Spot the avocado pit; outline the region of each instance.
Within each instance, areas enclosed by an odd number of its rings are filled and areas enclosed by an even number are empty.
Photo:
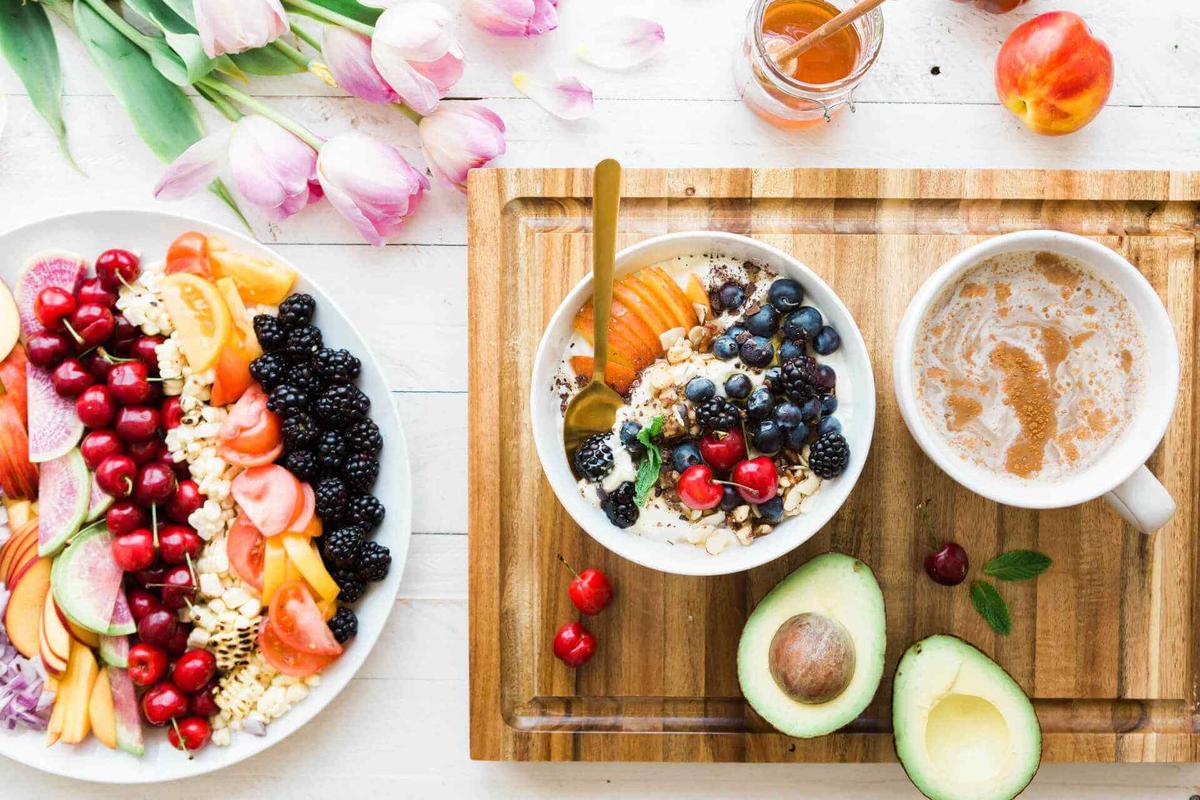
[[[808,704],[825,703],[841,695],[849,684],[855,672],[855,652],[853,640],[846,628],[837,620],[819,613],[806,612],[791,617],[779,627],[771,641],[768,656],[770,673],[781,690],[796,702]]]

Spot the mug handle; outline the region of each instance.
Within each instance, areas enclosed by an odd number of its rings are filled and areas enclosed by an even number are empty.
[[[1175,502],[1161,482],[1143,464],[1129,478],[1104,496],[1105,500],[1131,525],[1144,534],[1152,534],[1167,523],[1175,513],[1177,507]]]

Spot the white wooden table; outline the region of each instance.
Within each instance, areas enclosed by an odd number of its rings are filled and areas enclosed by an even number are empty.
[[[610,3],[564,0],[560,30],[538,40],[493,40],[463,23],[467,70],[452,96],[484,99],[508,124],[507,166],[581,166],[614,155],[630,166],[1018,167],[1200,169],[1200,5],[1194,0],[1032,0],[1025,11],[996,18],[946,0],[897,0],[887,6],[884,53],[858,95],[857,112],[814,132],[784,133],[761,123],[737,101],[729,72],[748,0],[646,0],[667,31],[667,49],[656,61],[629,74],[600,72],[574,60],[572,52],[593,14],[612,13]],[[229,798],[412,797],[777,796],[796,793],[824,798],[917,797],[897,765],[839,766],[563,764],[531,765],[472,763],[467,757],[466,432],[466,200],[453,191],[438,190],[392,247],[372,250],[328,208],[311,209],[281,226],[258,225],[258,235],[319,280],[365,332],[389,375],[409,439],[415,483],[414,538],[400,595],[387,632],[356,680],[314,723],[268,752],[226,772],[136,795],[175,800],[216,796]],[[119,207],[157,208],[150,191],[161,171],[74,40],[60,36],[66,75],[66,112],[73,153],[87,176],[71,171],[12,74],[0,66],[0,87],[9,94],[10,122],[0,141],[0,230],[66,211]],[[991,80],[994,57],[1006,34],[1025,18],[1053,8],[1080,12],[1114,52],[1118,75],[1110,105],[1091,126],[1074,136],[1052,139],[1030,134],[998,105]],[[1026,795],[1038,798],[1188,798],[1200,785],[1200,766],[1047,766]],[[416,164],[415,131],[400,115],[339,96],[311,77],[258,80],[252,89],[325,135],[353,126],[409,144]],[[576,123],[559,122],[519,96],[508,79],[513,70],[574,72],[596,90],[595,117]],[[4,761],[0,793],[6,798],[129,798],[127,789],[78,785]],[[226,224],[235,224],[220,202],[206,195],[170,208]]]

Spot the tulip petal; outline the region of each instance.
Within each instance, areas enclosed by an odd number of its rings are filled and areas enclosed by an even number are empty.
[[[155,198],[162,200],[178,200],[189,196],[209,186],[217,177],[226,164],[229,145],[233,131],[233,126],[228,126],[201,139],[186,150],[168,166],[154,190]]]
[[[493,35],[530,37],[540,35],[553,30],[558,27],[557,0],[468,0],[464,3],[466,16],[479,28]]]
[[[513,73],[512,82],[514,86],[546,111],[564,120],[577,120],[590,116],[593,111],[593,91],[577,78],[568,76],[552,81],[535,78],[525,73]]]
[[[618,70],[628,69],[643,63],[656,55],[662,48],[665,42],[665,33],[662,25],[652,19],[623,15],[614,18],[598,27],[579,48],[577,54],[581,60],[603,69]]]
[[[371,103],[386,104],[397,102],[400,98],[377,69],[372,58],[370,38],[358,33],[331,26],[324,30],[322,52],[326,65],[338,86],[358,98]]]
[[[449,107],[444,106],[420,122],[419,131],[425,155],[435,175],[443,182],[465,192],[468,173],[473,169],[482,167],[506,151],[505,126],[500,117],[486,107],[476,104],[455,104]]]
[[[358,132],[349,132],[333,138],[323,146],[317,162],[318,179],[325,195],[337,211],[350,221],[367,241],[376,246],[383,245],[387,238],[398,232],[409,215],[414,212],[430,185],[427,178],[412,167],[396,148]]]
[[[454,17],[447,9],[435,3],[418,0],[389,8],[379,18],[375,25],[374,44],[395,49],[406,60],[426,62],[435,61],[450,51],[458,51],[461,56],[452,26]]]
[[[229,146],[229,160],[238,192],[251,203],[263,209],[276,220],[285,219],[309,204],[309,183],[315,176],[317,154],[311,147],[272,121],[257,115],[249,115],[238,122]]]
[[[385,75],[386,79],[405,104],[423,116],[431,114],[437,107],[442,94],[435,82],[422,74],[410,63],[402,61],[389,67]]]
[[[193,0],[193,11],[204,51],[211,59],[226,54],[235,54],[262,47],[290,31],[290,22],[279,0]]]

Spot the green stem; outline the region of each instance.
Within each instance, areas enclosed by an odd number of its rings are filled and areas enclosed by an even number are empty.
[[[369,37],[374,35],[374,28],[370,26],[344,16],[308,0],[284,0],[284,5],[294,11],[324,22],[345,28]]]
[[[284,41],[277,39],[270,45],[283,55],[304,70],[307,70],[309,66],[309,60],[297,49]]]
[[[401,103],[394,103],[393,106],[408,118],[415,124],[419,125],[424,116],[405,104]]]
[[[148,37],[143,34],[131,25],[102,0],[83,0],[120,33],[141,49],[148,52]]]
[[[224,97],[202,86],[197,86],[196,88],[199,94],[207,100],[224,116],[232,122],[236,122],[243,116],[237,108]]]
[[[322,44],[320,40],[297,25],[293,24],[291,28],[292,33],[300,40],[319,53],[322,52]]]
[[[206,77],[197,81],[197,86],[202,86],[254,111],[275,122],[308,144],[316,150],[320,149],[323,143],[319,138],[305,128],[279,112],[255,98],[220,81]]]

